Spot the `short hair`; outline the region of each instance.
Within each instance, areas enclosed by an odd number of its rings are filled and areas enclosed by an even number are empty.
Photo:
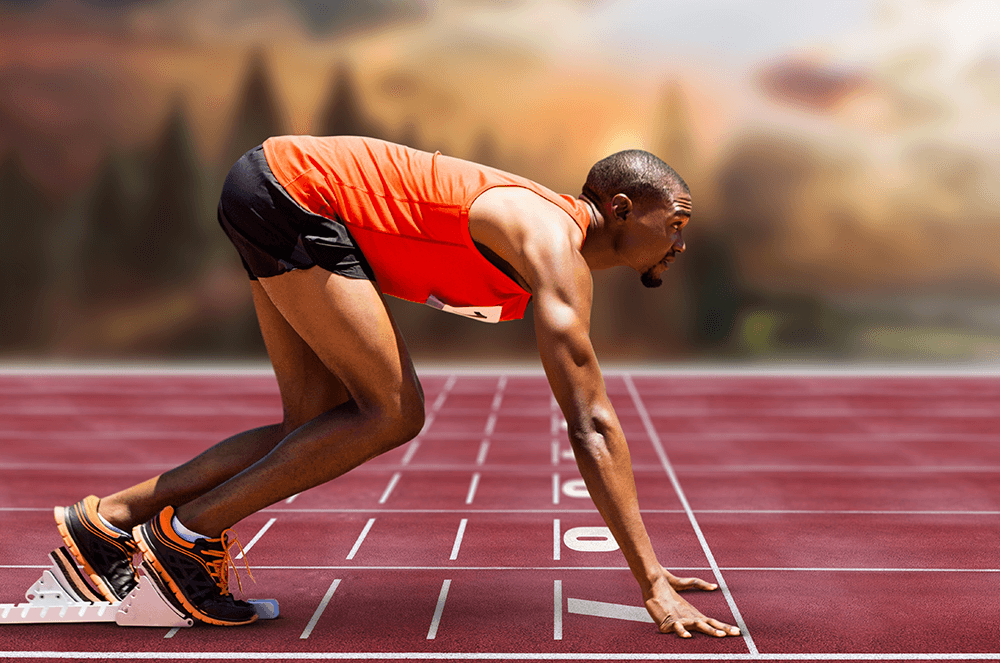
[[[662,201],[669,204],[675,201],[675,195],[682,192],[690,197],[690,189],[681,177],[666,163],[654,155],[644,150],[632,149],[618,152],[598,161],[590,170],[583,188],[584,193],[602,203],[619,193],[623,193],[635,202]]]

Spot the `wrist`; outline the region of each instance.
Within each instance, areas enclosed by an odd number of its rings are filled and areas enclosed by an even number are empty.
[[[639,582],[644,598],[648,598],[655,593],[658,586],[665,584],[669,585],[670,574],[660,566],[655,567],[647,570],[643,577],[639,578]]]

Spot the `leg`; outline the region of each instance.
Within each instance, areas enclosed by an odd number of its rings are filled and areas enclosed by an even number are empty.
[[[264,457],[289,433],[304,422],[347,401],[349,397],[343,385],[324,365],[281,316],[257,281],[251,281],[255,308],[269,356],[279,358],[285,369],[276,369],[284,411],[283,422],[243,432],[222,441],[190,461],[161,475],[101,499],[98,510],[108,521],[126,531],[150,519],[166,506],[184,504],[209,491]],[[296,375],[302,384],[288,383],[289,375]]]
[[[375,456],[412,439],[423,427],[423,396],[407,350],[374,282],[337,276],[317,266],[260,280],[254,297],[267,296],[280,320],[262,316],[262,328],[282,395],[287,435],[269,453],[236,475],[177,509],[177,517],[191,529],[213,538],[243,518],[282,499],[335,478]],[[351,397],[333,408],[319,411],[311,394],[317,376],[324,376],[323,385],[340,384]]]

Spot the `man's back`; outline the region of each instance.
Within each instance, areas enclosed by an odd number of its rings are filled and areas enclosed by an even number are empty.
[[[374,271],[383,293],[412,301],[450,307],[500,307],[497,320],[522,318],[529,296],[517,282],[488,261],[477,248],[469,232],[469,209],[482,193],[501,186],[527,190],[563,211],[585,233],[591,217],[584,203],[570,196],[560,195],[522,177],[463,160],[425,152],[374,139],[348,136],[338,137],[285,136],[270,139],[264,143],[265,156],[279,183],[299,205],[312,212],[339,220],[346,225]]]

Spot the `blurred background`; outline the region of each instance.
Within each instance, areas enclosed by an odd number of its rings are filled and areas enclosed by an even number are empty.
[[[226,172],[239,155],[272,134],[366,134],[493,165],[575,196],[593,162],[621,148],[647,148],[675,167],[691,185],[695,208],[685,252],[657,290],[642,289],[636,274],[624,269],[596,273],[592,336],[604,362],[995,363],[1000,347],[1000,7],[994,0],[756,0],[375,0],[364,2],[305,0],[0,0],[0,362],[265,360],[244,272],[215,220],[216,201]],[[417,362],[527,362],[536,357],[531,318],[494,327],[393,299],[392,308]]]

